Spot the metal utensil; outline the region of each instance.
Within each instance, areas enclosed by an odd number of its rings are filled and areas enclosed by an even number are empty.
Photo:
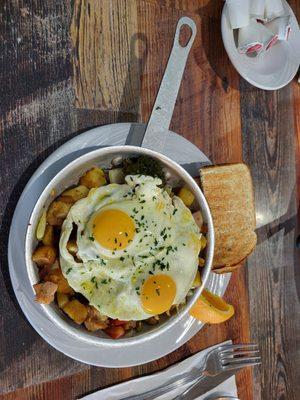
[[[204,360],[203,367],[199,369],[195,368],[191,371],[185,373],[178,377],[173,378],[165,384],[142,394],[127,397],[122,400],[153,400],[160,396],[183,386],[194,381],[193,385],[175,399],[179,399],[192,388],[197,389],[197,395],[203,394],[212,389],[236,373],[242,367],[258,364],[260,363],[259,350],[257,344],[228,344],[226,345],[222,345],[214,349],[207,354]],[[238,360],[238,356],[240,360],[238,364],[236,361]],[[199,391],[202,387],[203,392]]]
[[[215,396],[212,394],[210,395],[203,400],[239,400],[239,398],[234,396],[221,396],[217,395],[217,397],[213,397]]]
[[[234,345],[227,345],[221,346],[209,353],[206,359],[206,368],[202,373],[202,375],[215,376],[222,372],[227,372],[249,366],[253,366],[261,363],[261,359],[259,355],[260,351],[257,344],[238,344]],[[174,399],[179,400],[191,400],[198,396],[207,392],[207,388],[204,388],[202,384],[202,377],[200,377],[188,388],[181,394]],[[218,382],[214,387],[217,386]]]
[[[178,20],[172,49],[170,55],[160,86],[143,138],[141,139],[141,135],[137,133],[135,125],[132,126],[128,136],[127,144],[140,146],[157,151],[161,151],[164,147],[174,109],[175,104],[188,56],[196,35],[197,30],[196,25],[193,20],[187,17],[183,17]],[[191,30],[191,35],[185,47],[181,46],[179,41],[181,28],[186,24]]]

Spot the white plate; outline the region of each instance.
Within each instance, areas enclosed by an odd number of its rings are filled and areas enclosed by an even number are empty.
[[[79,156],[97,148],[114,145],[124,145],[131,125],[127,122],[99,127],[83,133],[64,144],[47,158],[34,174],[23,191],[16,208],[10,230],[8,250],[9,269],[13,287],[18,301],[26,317],[37,332],[51,345],[63,353],[79,361],[96,366],[111,367],[125,367],[142,364],[164,356],[181,346],[199,331],[203,325],[191,317],[187,316],[171,329],[149,342],[140,345],[136,345],[134,351],[125,345],[120,348],[112,348],[106,345],[92,345],[81,341],[63,332],[51,321],[46,316],[39,304],[34,302],[34,297],[25,266],[24,244],[27,225],[33,208],[38,198],[50,179],[55,176],[60,169]],[[181,164],[188,164],[195,167],[194,163],[201,164],[210,164],[208,158],[194,145],[179,135],[169,132],[164,154]],[[207,285],[208,289],[221,296],[224,294],[230,278],[229,274],[223,275],[211,274]]]
[[[239,53],[236,47],[233,31],[231,27],[228,15],[228,10],[226,2],[223,9],[221,24],[222,36],[225,48],[232,63],[241,76],[251,84],[259,88],[267,90],[274,90],[282,88],[292,80],[298,71],[300,63],[300,32],[297,20],[290,6],[284,1],[285,10],[291,15],[291,33],[288,41],[281,41],[259,56],[254,58]]]

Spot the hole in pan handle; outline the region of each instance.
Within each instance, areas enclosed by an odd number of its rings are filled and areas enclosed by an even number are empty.
[[[141,146],[155,151],[162,152],[164,147],[174,109],[175,104],[183,75],[188,56],[196,35],[197,30],[195,22],[191,19],[187,17],[183,17],[178,20],[173,45],[171,52],[160,86],[148,123]],[[189,40],[185,43],[185,47],[180,45],[180,35],[181,29],[186,25],[191,29],[191,34]]]

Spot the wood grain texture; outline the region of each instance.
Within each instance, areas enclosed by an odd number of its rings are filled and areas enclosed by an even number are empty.
[[[73,76],[76,98],[76,106],[80,108],[125,111],[139,114],[139,79],[139,58],[137,57],[139,40],[143,39],[137,34],[137,9],[135,0],[126,1],[120,0],[104,0],[100,2],[92,0],[75,1],[71,30],[72,40],[74,44],[73,63],[74,72]]]
[[[263,92],[242,81],[241,86],[241,96],[243,129],[244,159],[251,166],[254,182],[258,225],[258,245],[256,251],[248,260],[248,272],[251,322],[251,337],[260,343],[262,349],[263,369],[255,371],[255,383],[258,398],[287,399],[295,399],[299,398],[300,380],[299,368],[300,364],[300,353],[299,344],[300,336],[299,269],[299,252],[295,248],[297,217],[295,155],[295,130],[293,101],[299,102],[293,96],[292,84],[277,92]]]

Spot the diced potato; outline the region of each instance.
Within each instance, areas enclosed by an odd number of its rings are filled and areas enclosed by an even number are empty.
[[[108,319],[108,317],[104,315],[101,314],[96,308],[92,306],[88,306],[88,316],[94,319],[98,319],[100,321],[107,321]]]
[[[122,169],[120,168],[117,168],[109,170],[108,175],[109,173],[109,179],[110,183],[115,183],[120,184],[124,183],[125,179],[125,176]]]
[[[202,250],[206,247],[207,243],[207,240],[205,236],[203,235],[202,234],[200,241],[201,246],[201,250]]]
[[[196,223],[198,226],[200,230],[201,230],[203,223],[203,219],[202,215],[200,211],[197,211],[192,214]]]
[[[57,301],[59,308],[63,309],[68,302],[69,302],[69,298],[66,294],[59,292],[57,292]]]
[[[58,260],[57,258],[54,263],[50,265],[46,265],[40,268],[39,269],[38,273],[39,271],[40,280],[45,281],[52,281],[48,279],[47,280],[47,276],[51,275],[53,272],[54,274],[57,269],[61,269],[60,268]],[[57,281],[54,281],[52,282],[57,283]]]
[[[47,215],[47,221],[50,225],[57,226],[61,226],[69,211],[72,205],[72,203],[68,203],[64,201],[60,200],[54,200],[56,201],[52,202],[48,210]]]
[[[57,289],[57,284],[50,282],[45,282],[43,283],[38,283],[34,285],[33,285],[36,295],[35,299],[38,303],[43,304],[50,304],[54,299],[54,294],[56,293]]]
[[[124,336],[125,332],[125,330],[123,326],[114,326],[107,328],[105,331],[111,338],[116,339],[120,338],[120,337]]]
[[[102,330],[107,328],[108,326],[108,317],[101,314],[96,308],[92,306],[88,306],[88,316],[85,322],[85,324],[86,328],[90,331],[95,331],[100,329]]]
[[[46,226],[47,220],[46,222],[46,217],[47,213],[46,210],[44,210],[41,216],[37,226],[36,235],[37,240],[41,241],[43,239],[45,232]]]
[[[44,245],[52,246],[55,244],[56,240],[55,236],[54,227],[51,225],[46,225],[45,231],[44,233],[43,240],[42,240]]]
[[[56,248],[52,246],[48,246],[42,245],[38,247],[37,247],[34,252],[32,258],[32,259],[38,266],[49,265],[53,264],[55,261],[57,254]]]
[[[87,317],[87,318],[84,322],[86,328],[90,331],[96,331],[100,329],[103,330],[107,328],[108,326],[107,322],[91,318],[92,317]]]
[[[202,267],[205,265],[205,260],[203,258],[199,257],[199,266]]]
[[[187,188],[186,187],[182,187],[180,190],[178,195],[186,206],[189,207],[191,206],[195,198],[194,194]]]
[[[57,268],[52,270],[46,275],[44,279],[45,281],[49,281],[57,284],[59,286],[58,287],[57,291],[61,293],[68,294],[73,294],[74,290],[72,289],[68,283],[67,279],[64,277],[60,268]]]
[[[73,197],[65,195],[63,195],[59,196],[56,200],[56,201],[60,201],[64,203],[73,205],[75,201],[74,201]]]
[[[78,251],[78,247],[76,241],[77,240],[70,240],[67,244],[67,249],[72,255],[76,255]]]
[[[88,195],[89,191],[89,190],[86,186],[80,185],[76,187],[73,187],[75,188],[65,190],[62,194],[62,197],[68,196],[66,197],[71,197],[74,202],[86,197]]]
[[[73,294],[74,292],[74,291],[68,283],[67,279],[61,274],[61,275],[58,282],[58,289],[57,291],[61,293],[68,294]]]
[[[196,276],[195,276],[192,287],[195,288],[200,286],[201,284],[201,279],[200,272],[201,271],[197,270]]]
[[[57,269],[52,269],[44,276],[44,280],[47,281],[52,282],[56,284],[58,284],[59,281],[61,276],[61,272],[60,268],[55,268]]]
[[[76,323],[80,325],[81,324],[86,320],[88,314],[87,307],[81,303],[76,299],[74,299],[67,303],[63,309],[66,314]]]
[[[106,180],[105,175],[103,170],[99,168],[92,168],[92,169],[86,172],[80,179],[80,185],[86,186],[89,189],[102,186],[106,184]]]

